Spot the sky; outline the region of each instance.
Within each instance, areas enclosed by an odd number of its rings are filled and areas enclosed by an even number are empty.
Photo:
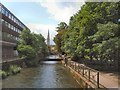
[[[53,0],[0,0],[1,3],[9,10],[22,22],[32,31],[30,32],[34,32],[38,34],[41,33],[44,37],[46,40],[48,32],[49,29],[50,35],[50,42],[53,46],[54,42],[53,39],[57,33],[56,30],[57,25],[61,22],[67,22],[65,23],[69,24],[69,20],[72,15],[76,13],[78,12],[76,11],[80,10],[80,7],[85,3],[84,0]]]

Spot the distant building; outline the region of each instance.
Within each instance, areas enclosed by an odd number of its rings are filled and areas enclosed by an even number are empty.
[[[50,42],[50,38],[49,29],[48,31],[47,40],[47,44],[49,52],[49,55],[51,53],[51,49]]]
[[[50,38],[49,29],[48,31],[47,41],[47,45],[50,46]]]
[[[0,3],[0,32],[2,32],[2,38],[0,40],[0,45],[2,45],[2,61],[7,61],[11,59],[16,58],[17,55],[18,57],[18,52],[16,50],[17,42],[19,39],[19,35],[23,29],[26,29],[27,27],[14,15],[3,5]]]

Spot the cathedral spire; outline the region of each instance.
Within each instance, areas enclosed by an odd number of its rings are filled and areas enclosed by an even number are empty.
[[[48,28],[48,32],[47,41],[47,45],[50,46],[50,39],[49,30]]]

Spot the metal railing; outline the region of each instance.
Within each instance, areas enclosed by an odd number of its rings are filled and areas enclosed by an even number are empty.
[[[100,82],[99,78],[100,80],[99,73],[100,75],[99,71],[95,70],[84,65],[70,60],[70,62],[69,60],[67,65],[73,69],[74,70],[81,75],[83,75],[81,76],[87,79],[87,80],[93,84],[98,88],[107,88],[101,84],[100,84],[99,80]]]

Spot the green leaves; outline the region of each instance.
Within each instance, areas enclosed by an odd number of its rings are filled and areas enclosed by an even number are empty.
[[[44,37],[40,34],[31,33],[30,30],[23,30],[20,36],[20,39],[18,43],[18,47],[17,47],[20,57],[24,57],[26,59],[26,63],[30,66],[36,66],[34,65],[38,64],[38,61],[41,59],[45,58],[45,57],[48,53],[47,45],[46,45]]]
[[[107,61],[108,63],[112,62],[110,63],[116,62],[115,65],[119,61],[120,55],[117,54],[120,53],[120,24],[118,24],[118,13],[119,9],[118,5],[120,4],[119,2],[86,2],[78,12],[72,16],[71,16],[69,24],[67,28],[67,29],[63,28],[59,30],[58,34],[55,38],[56,44],[62,51],[67,53],[68,54],[72,57],[80,57],[85,60],[95,60],[99,62],[100,60],[103,61]],[[60,23],[59,27],[61,25]],[[61,31],[63,30],[63,32]]]
[[[18,48],[20,56],[21,56],[28,59],[29,57],[29,59],[34,58],[36,57],[36,53],[34,49],[32,49],[34,48],[29,45],[19,45]]]
[[[56,44],[56,48],[59,53],[63,52],[62,51],[61,48],[64,42],[64,40],[63,40],[65,36],[64,36],[68,27],[66,23],[64,22],[60,22],[58,25],[57,30],[58,34],[55,36],[54,41]]]

